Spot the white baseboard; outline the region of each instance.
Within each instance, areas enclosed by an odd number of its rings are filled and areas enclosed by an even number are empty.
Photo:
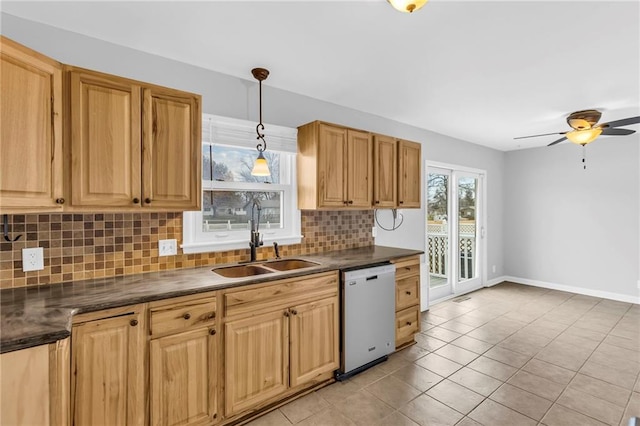
[[[507,281],[507,277],[505,276],[500,276],[487,281],[485,285],[485,287],[491,287],[505,281]]]
[[[590,296],[624,302],[638,304],[640,304],[640,297],[597,290],[588,289],[572,286],[546,282],[524,278],[509,276],[500,277],[500,282],[507,281],[519,284],[523,284],[543,288]],[[496,279],[489,281],[492,282],[496,280]]]

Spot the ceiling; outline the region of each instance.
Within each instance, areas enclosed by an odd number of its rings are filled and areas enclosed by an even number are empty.
[[[640,115],[640,1],[470,1],[430,0],[423,9],[410,15],[395,11],[383,0],[335,1],[233,1],[51,2],[2,2],[2,12],[253,81],[250,70],[259,65],[272,71],[265,84],[402,122],[471,142],[506,151],[546,145],[557,138],[550,136],[515,141],[513,137],[567,130],[566,115],[577,110],[595,108],[603,111],[601,122]]]

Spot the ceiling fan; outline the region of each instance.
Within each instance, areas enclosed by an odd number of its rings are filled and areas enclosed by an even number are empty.
[[[622,127],[640,123],[640,116],[633,117],[612,121],[607,123],[597,124],[601,116],[601,112],[596,110],[585,110],[571,113],[567,118],[567,122],[573,130],[569,131],[518,137],[513,139],[519,139],[553,135],[564,135],[546,146],[552,146],[561,142],[568,140],[576,144],[584,146],[593,141],[600,135],[608,135],[621,136],[633,134],[635,130],[619,128]]]

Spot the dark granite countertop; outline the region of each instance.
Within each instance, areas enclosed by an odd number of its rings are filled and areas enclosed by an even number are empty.
[[[169,298],[299,276],[326,271],[353,268],[413,255],[422,254],[422,251],[378,246],[334,251],[318,254],[292,257],[318,262],[319,266],[284,272],[277,272],[244,278],[224,278],[210,271],[214,268],[224,265],[211,265],[203,267],[70,282],[34,287],[0,290],[0,353],[12,351],[54,342],[70,336],[72,316],[79,313],[89,312]]]

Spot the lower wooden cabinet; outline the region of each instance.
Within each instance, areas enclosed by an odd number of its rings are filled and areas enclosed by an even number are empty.
[[[252,286],[248,290],[232,291],[225,295],[227,313],[232,315],[225,324],[225,418],[243,415],[252,409],[276,400],[287,393],[330,379],[334,370],[339,367],[339,321],[338,276],[336,271],[309,277],[283,280],[265,285]]]
[[[16,351],[0,354],[0,375],[1,379],[0,398],[0,425],[37,425],[41,426],[69,424],[69,338],[52,343]]]
[[[72,330],[72,340],[71,419],[73,425],[145,425],[145,324],[142,304],[130,307],[83,315],[74,318],[75,325]]]
[[[396,336],[395,340],[396,350],[401,349],[413,343],[415,334],[420,331],[420,256],[411,256],[413,257],[404,258],[393,261],[396,266]]]
[[[221,419],[218,413],[218,402],[219,336],[217,324],[217,300],[214,293],[208,293],[157,301],[149,304],[149,333],[151,337],[149,344],[149,366],[150,425],[155,426],[188,425],[202,425],[216,423]]]
[[[150,341],[150,409],[151,425],[184,425],[211,424],[217,417],[217,353],[217,334],[215,329],[202,328],[190,331],[155,339]]]

